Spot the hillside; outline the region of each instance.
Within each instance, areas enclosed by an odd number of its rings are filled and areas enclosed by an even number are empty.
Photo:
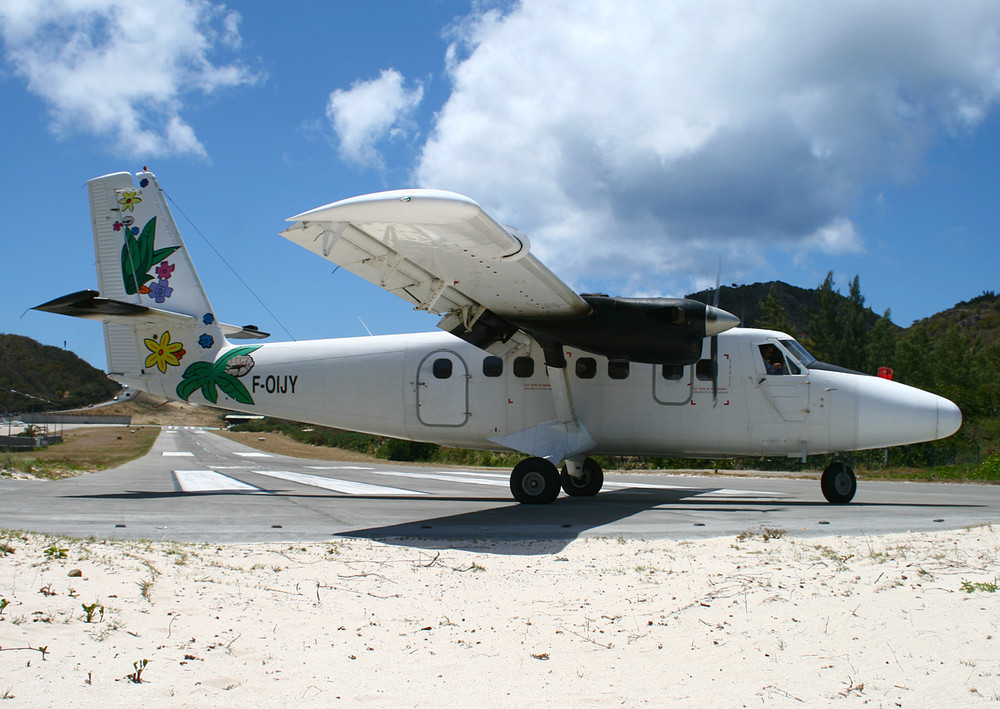
[[[719,287],[719,307],[739,317],[743,327],[757,327],[762,319],[762,304],[767,300],[771,287],[775,288],[776,296],[790,324],[790,333],[799,338],[809,331],[810,316],[820,311],[820,294],[818,289],[805,289],[779,281]],[[713,303],[715,296],[714,288],[687,295],[686,297],[706,303]],[[882,317],[865,308],[865,324],[870,328]],[[849,299],[838,292],[833,292],[834,299],[845,305]]]
[[[992,291],[988,291],[975,298],[958,303],[951,308],[914,323],[926,327],[934,338],[941,336],[954,324],[968,338],[978,341],[981,345],[991,345],[1000,340],[1000,297]]]
[[[95,368],[72,352],[57,347],[44,345],[26,336],[0,333],[0,411],[20,412],[71,408],[109,400],[121,386],[106,377],[105,373]]]

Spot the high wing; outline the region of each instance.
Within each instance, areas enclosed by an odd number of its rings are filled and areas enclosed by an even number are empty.
[[[294,224],[280,235],[410,302],[416,308],[444,316],[437,326],[496,355],[527,339],[519,331],[527,333],[542,345],[548,365],[564,367],[563,346],[568,345],[613,358],[665,364],[695,362],[700,355],[702,339],[734,326],[739,320],[730,314],[697,301],[659,298],[639,299],[579,296],[531,254],[527,237],[516,229],[501,226],[470,198],[445,190],[411,189],[376,193],[343,200],[289,218]]]
[[[592,308],[529,252],[528,238],[516,230],[501,226],[471,199],[452,192],[424,189],[381,192],[339,201],[289,218],[295,224],[281,232],[282,236],[402,298],[421,310],[446,316],[438,325],[446,330],[471,329],[487,312],[504,319],[533,318],[574,318],[585,316]]]

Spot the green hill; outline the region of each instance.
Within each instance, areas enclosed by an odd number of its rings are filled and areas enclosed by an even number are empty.
[[[26,336],[0,333],[0,412],[14,413],[79,407],[109,399],[122,387],[70,351],[42,344]]]

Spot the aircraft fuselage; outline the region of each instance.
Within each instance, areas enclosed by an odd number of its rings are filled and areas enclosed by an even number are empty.
[[[958,429],[962,416],[950,401],[899,383],[861,374],[808,368],[780,343],[792,340],[788,335],[772,331],[736,328],[719,335],[718,388],[713,395],[707,340],[702,362],[682,367],[611,361],[567,348],[568,378],[577,417],[597,444],[589,453],[691,457],[758,456],[798,456],[890,446],[943,437]],[[498,359],[448,333],[431,333],[262,344],[234,371],[253,399],[252,406],[222,398],[221,407],[362,432],[461,447],[503,449],[497,440],[557,417],[550,376],[562,376],[560,371],[546,369],[540,348],[522,349]],[[779,348],[790,371],[768,375],[761,347]],[[155,391],[159,375],[151,372],[130,384]],[[161,391],[166,397],[177,398],[174,391]]]

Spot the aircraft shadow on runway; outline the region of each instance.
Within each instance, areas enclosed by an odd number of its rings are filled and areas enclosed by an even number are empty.
[[[699,513],[754,514],[755,518],[750,524],[767,522],[769,517],[792,508],[814,508],[825,511],[831,507],[826,501],[777,501],[764,495],[754,499],[717,497],[706,499],[696,497],[709,491],[704,489],[678,490],[644,490],[640,497],[634,490],[607,491],[594,498],[560,497],[548,508],[520,504],[383,526],[340,532],[337,536],[369,539],[427,549],[458,549],[506,555],[528,555],[557,553],[585,532],[610,524],[643,512],[667,515],[692,514],[691,527],[704,527],[706,523],[697,521]],[[974,509],[984,505],[912,503],[853,503],[838,509],[895,508]],[[618,537],[615,532],[609,530],[609,537]]]
[[[355,495],[327,492],[305,493],[282,489],[265,489],[258,491],[206,491],[198,492],[164,491],[151,492],[135,491],[73,496],[82,499],[155,500],[160,499],[232,496],[235,506],[243,496],[270,496],[283,498],[373,501],[407,501],[409,515],[422,504],[449,502],[502,504],[484,509],[456,514],[414,519],[390,525],[339,531],[334,536],[370,539],[424,549],[460,549],[506,555],[530,555],[558,553],[569,543],[586,532],[644,512],[673,516],[690,514],[692,527],[704,526],[698,515],[706,513],[728,513],[754,516],[748,524],[763,523],[781,512],[796,508],[837,511],[831,517],[874,508],[911,509],[976,509],[986,505],[900,502],[854,503],[834,509],[824,500],[789,500],[763,493],[752,496],[744,494],[725,495],[720,488],[687,488],[661,489],[631,488],[606,491],[593,498],[560,497],[550,506],[522,505],[495,497],[451,496],[402,497],[391,495]],[[295,524],[287,524],[285,530],[293,533]]]

